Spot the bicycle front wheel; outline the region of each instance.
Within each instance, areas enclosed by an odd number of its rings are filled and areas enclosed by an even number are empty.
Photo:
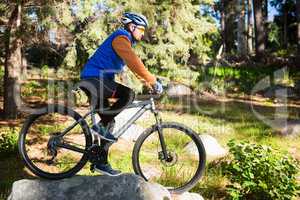
[[[199,180],[204,172],[206,155],[204,147],[198,135],[191,129],[181,124],[172,122],[170,123],[161,123],[162,136],[166,145],[166,151],[169,159],[165,159],[163,154],[161,142],[159,135],[158,130],[156,125],[146,130],[138,139],[134,147],[132,160],[135,173],[143,177],[147,181],[156,182],[166,187],[171,193],[182,193],[192,188]]]
[[[49,105],[45,108],[41,109],[36,113],[31,115],[25,122],[20,133],[18,142],[19,152],[28,169],[37,176],[48,179],[60,179],[70,177],[74,175],[85,165],[88,160],[88,156],[86,152],[88,147],[91,146],[92,140],[87,124],[77,112],[67,107],[59,105]],[[67,146],[69,148],[65,148],[59,145]]]

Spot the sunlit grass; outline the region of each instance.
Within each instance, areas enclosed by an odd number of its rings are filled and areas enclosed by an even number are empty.
[[[226,194],[226,185],[230,183],[229,182],[225,175],[224,177],[223,167],[221,166],[217,163],[213,163],[206,166],[205,172],[203,176],[196,186],[190,191],[193,192],[199,193],[205,197],[207,199],[223,199]]]
[[[201,106],[205,107],[205,111],[198,112],[195,110],[177,110],[162,111],[163,121],[174,121],[182,123],[191,128],[200,134],[208,134],[214,136],[223,147],[225,147],[229,140],[234,139],[241,141],[248,141],[260,144],[268,145],[283,152],[290,153],[299,160],[300,158],[299,152],[300,150],[300,136],[298,135],[285,137],[278,134],[278,131],[267,125],[262,121],[258,119],[248,105],[231,103],[225,106],[225,109],[218,105],[206,105],[205,103]],[[228,182],[227,178],[224,176],[222,167],[215,165],[210,165],[206,167],[206,172],[201,180],[191,191],[202,194],[206,199],[218,199],[223,198],[226,194],[226,186]],[[275,108],[261,107],[254,109],[270,119],[274,117]],[[293,109],[289,109],[289,119],[299,119],[299,110]],[[170,105],[164,104],[163,107],[168,107]],[[269,102],[267,106],[272,106]],[[171,108],[173,106],[171,101]],[[175,181],[171,179],[170,182]],[[174,106],[177,106],[175,102]]]
[[[296,135],[292,137],[284,137],[277,134],[275,130],[265,124],[256,117],[248,105],[239,103],[230,103],[222,105],[215,103],[204,103],[198,105],[198,109],[184,105],[180,105],[170,101],[161,106],[163,108],[171,108],[166,110],[162,109],[161,115],[164,121],[174,121],[184,124],[200,134],[206,134],[214,136],[224,148],[230,139],[235,139],[239,141],[245,140],[259,144],[269,145],[276,149],[289,153],[299,159],[300,143],[300,137]],[[207,166],[205,174],[196,186],[191,190],[201,194],[207,199],[219,199],[224,198],[225,194],[226,185],[228,181],[224,175],[222,167],[217,164],[212,164]],[[132,164],[132,146],[127,147],[121,146],[117,146],[111,149],[109,158],[110,162],[114,168],[126,172],[133,173]],[[169,178],[157,179],[160,183],[167,185],[174,184],[181,184],[182,177],[188,177],[187,173],[180,176],[176,173],[176,169],[171,168],[163,174]],[[6,184],[10,184],[21,177],[17,174],[24,169],[10,170],[7,167],[4,177]],[[256,109],[261,113],[270,118],[274,117],[274,108],[268,108],[272,104],[269,102],[262,107]],[[150,115],[147,119],[140,120],[136,123],[146,129],[155,123],[154,117]],[[185,138],[170,138],[173,150],[177,146],[182,146],[187,142]],[[149,162],[153,165],[159,165],[158,159],[154,159],[146,155],[141,155],[141,161],[145,163]],[[60,128],[58,124],[57,127],[41,124],[41,132],[52,132]],[[77,174],[82,175],[98,175],[98,173],[90,173],[90,164],[86,164],[86,166]],[[295,109],[291,109],[289,115],[289,119],[299,119],[299,110]],[[150,149],[156,148],[159,144],[155,140],[147,144]],[[74,134],[81,131],[79,125],[77,130],[73,132]],[[61,165],[62,169],[67,169],[68,165]],[[185,107],[185,110],[180,109],[180,107]],[[6,175],[11,172],[11,175]]]

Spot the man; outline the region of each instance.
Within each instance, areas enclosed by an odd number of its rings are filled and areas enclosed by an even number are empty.
[[[99,160],[95,166],[95,170],[108,175],[115,176],[120,174],[120,171],[112,169],[107,160],[108,150],[110,145],[118,139],[111,134],[113,129],[107,127],[111,127],[114,121],[114,117],[118,114],[129,104],[134,100],[134,94],[133,90],[125,86],[114,81],[115,74],[120,73],[123,69],[124,65],[126,64],[132,72],[136,74],[146,85],[158,93],[162,92],[162,86],[155,76],[148,71],[142,62],[134,52],[132,48],[136,43],[141,40],[144,35],[145,30],[148,26],[148,22],[145,16],[134,13],[124,13],[121,19],[121,21],[124,27],[117,30],[110,35],[98,48],[85,65],[81,73],[81,79],[85,82],[93,86],[97,94],[95,94],[89,90],[90,97],[94,97],[97,101],[94,106],[97,108],[105,108],[109,107],[109,109],[104,112],[99,113],[101,120],[98,126],[94,126],[92,129],[97,132],[102,139],[101,144],[101,148],[103,151]],[[108,98],[116,98],[118,99],[111,107],[109,104]]]

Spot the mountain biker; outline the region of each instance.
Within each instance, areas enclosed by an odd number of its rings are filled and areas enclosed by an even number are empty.
[[[118,139],[112,135],[112,131],[114,122],[114,117],[120,113],[124,108],[133,101],[135,95],[133,90],[119,83],[115,82],[114,77],[123,70],[125,63],[129,69],[149,87],[153,89],[156,93],[161,93],[163,89],[161,83],[157,80],[155,76],[148,71],[138,56],[134,52],[132,48],[137,42],[141,40],[144,35],[145,30],[148,26],[148,22],[145,16],[135,13],[127,12],[122,15],[121,22],[124,26],[118,29],[114,32],[101,44],[93,55],[89,59],[80,74],[81,81],[85,82],[86,90],[89,95],[90,99],[96,99],[96,103],[91,103],[96,108],[105,108],[104,111],[98,112],[101,119],[97,126],[93,126],[92,130],[96,131],[103,140],[101,140],[101,155],[95,166],[95,170],[108,175],[115,176],[120,174],[121,172],[113,169],[108,162],[108,152],[110,145]],[[110,105],[109,98],[114,98],[119,99],[112,105]]]

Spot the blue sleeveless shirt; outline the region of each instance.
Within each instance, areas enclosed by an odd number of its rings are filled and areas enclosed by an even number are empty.
[[[112,42],[116,37],[121,35],[125,36],[131,41],[131,45],[134,45],[134,40],[131,35],[127,30],[120,28],[114,32],[101,44],[93,55],[92,55],[84,66],[83,70],[81,72],[80,77],[81,79],[92,78],[103,78],[114,79],[115,74],[119,73],[124,70],[123,69],[125,64],[121,57],[119,57],[115,51],[112,46]]]

